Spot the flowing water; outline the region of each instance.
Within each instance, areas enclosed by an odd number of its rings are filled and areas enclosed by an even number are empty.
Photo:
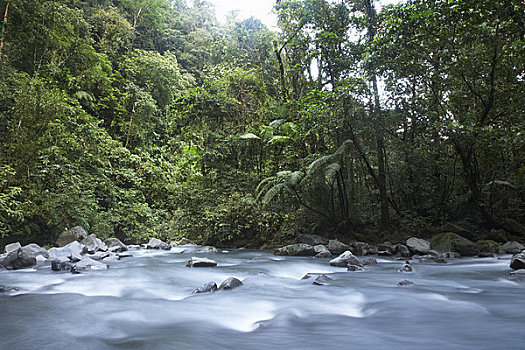
[[[344,268],[330,267],[327,259],[273,256],[271,252],[240,250],[223,253],[202,255],[218,261],[218,267],[189,269],[185,265],[190,256],[174,249],[169,252],[138,250],[132,252],[135,257],[110,262],[110,269],[76,274],[54,272],[48,267],[14,271],[0,271],[0,285],[17,286],[19,291],[0,294],[0,349],[251,349],[406,349],[525,349],[525,281],[509,276],[509,258],[452,259],[446,264],[413,264],[414,273],[401,273],[397,271],[404,263],[391,259],[378,258],[379,264],[367,267],[364,272],[347,272]],[[234,290],[203,294],[192,294],[193,290],[210,281],[221,282],[231,275],[243,280],[244,285]],[[307,273],[324,273],[332,279],[327,285],[312,285],[313,278],[301,279]],[[406,278],[416,285],[399,287],[396,283]]]

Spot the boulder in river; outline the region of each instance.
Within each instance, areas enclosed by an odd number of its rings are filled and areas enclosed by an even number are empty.
[[[51,269],[54,271],[72,271],[73,265],[74,263],[67,259],[55,259],[51,260]]]
[[[511,268],[514,270],[525,269],[525,250],[524,250],[521,252],[516,254],[511,258],[510,267]]]
[[[394,251],[395,255],[403,257],[410,257],[410,251],[408,247],[406,245],[402,244],[396,244],[394,247]]]
[[[68,259],[72,261],[78,261],[82,259],[82,255],[86,253],[85,246],[77,241],[74,241],[64,246],[59,248],[52,248],[48,250],[49,256],[49,260],[59,259],[60,260]]]
[[[313,246],[316,253],[315,258],[328,258],[332,257],[332,255],[326,246],[320,244],[320,245]]]
[[[408,273],[413,272],[413,269],[410,263],[408,262],[407,262],[397,271],[399,272]]]
[[[214,292],[218,290],[217,284],[215,282],[211,281],[204,284],[204,285],[198,288],[193,291],[194,294],[201,293],[203,293]]]
[[[443,233],[433,237],[431,241],[432,248],[438,251],[443,252],[453,251],[457,252],[462,256],[476,256],[482,249],[475,243],[455,233],[449,232],[447,233]]]
[[[320,286],[326,285],[332,282],[333,280],[333,279],[323,274],[321,274],[316,277],[312,283],[314,285],[322,285]]]
[[[44,248],[34,243],[31,243],[20,248],[20,251],[21,257],[25,259],[34,258],[41,256],[48,259],[49,255],[48,251]]]
[[[128,251],[128,247],[122,242],[119,239],[115,238],[109,238],[105,240],[105,244],[107,245],[109,251],[114,252],[121,252]]]
[[[378,264],[377,260],[374,258],[370,257],[363,260],[363,265],[367,266],[376,265]]]
[[[500,247],[499,252],[501,254],[516,254],[524,250],[525,246],[518,242],[514,241],[509,241],[504,244]]]
[[[104,252],[108,250],[108,249],[107,245],[98,238],[97,238],[95,234],[91,234],[84,238],[81,243],[86,247],[87,253],[92,254],[96,253],[98,251],[102,251]]]
[[[348,245],[351,251],[357,256],[363,256],[371,254],[377,254],[379,249],[375,246],[371,244],[364,242],[356,241],[354,242],[353,242]]]
[[[328,245],[328,250],[334,255],[339,255],[348,250],[350,250],[350,247],[347,245],[337,240],[329,240]]]
[[[4,249],[4,252],[8,254],[9,253],[13,251],[18,250],[20,247],[21,249],[21,244],[18,242],[14,242],[16,243],[7,244]]]
[[[321,245],[327,245],[329,240],[325,238],[317,235],[305,234],[299,234],[297,237],[297,243],[302,243],[307,244],[312,246]]]
[[[426,254],[430,249],[430,243],[426,240],[414,237],[410,237],[406,242],[406,246],[410,249],[411,252],[418,254]]]
[[[74,264],[71,270],[73,272],[78,272],[90,270],[104,270],[108,269],[108,265],[92,259],[88,257],[85,257],[80,261]]]
[[[0,266],[7,269],[11,270],[15,270],[33,267],[36,265],[37,261],[35,257],[27,257],[22,254],[21,249],[16,250],[12,251],[4,256],[4,257],[0,259]]]
[[[219,287],[219,290],[230,290],[238,287],[243,285],[243,283],[238,279],[234,277],[229,277],[221,283]]]
[[[346,251],[330,261],[330,265],[332,266],[341,267],[345,267],[350,264],[351,265],[361,265],[360,261],[359,260],[351,251],[348,250]]]
[[[197,246],[193,247],[188,247],[181,251],[181,253],[186,254],[190,253],[193,254],[197,254],[220,253],[220,251],[218,248],[211,246]]]
[[[153,238],[147,243],[146,248],[149,249],[155,249],[170,250],[171,248],[172,247],[168,244],[156,238]]]
[[[72,242],[76,241],[80,242],[81,241],[86,237],[87,237],[87,233],[81,226],[77,226],[61,233],[58,238],[56,243],[58,247],[63,247]]]
[[[287,256],[314,256],[317,254],[312,246],[307,244],[301,243],[297,244],[288,245],[277,249],[275,249],[274,254],[276,255]]]
[[[18,289],[20,288],[8,286],[2,285],[0,285],[0,293],[7,293],[20,290]]]
[[[217,266],[217,262],[213,260],[206,258],[193,257],[187,262],[186,267],[213,267]]]
[[[345,267],[347,267],[347,271],[358,272],[362,272],[366,270],[361,266],[359,265],[349,264]]]

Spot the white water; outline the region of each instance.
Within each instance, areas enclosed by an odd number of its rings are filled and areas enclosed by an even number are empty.
[[[509,259],[455,259],[444,265],[414,264],[414,273],[397,273],[403,262],[381,258],[377,266],[370,266],[363,272],[347,272],[342,268],[330,267],[327,259],[280,257],[262,251],[232,251],[227,254],[203,254],[219,263],[214,268],[186,268],[185,264],[192,254],[181,254],[175,249],[170,252],[137,250],[132,252],[135,257],[109,262],[110,270],[88,272],[78,275],[54,272],[48,267],[15,271],[0,271],[0,284],[17,287],[19,291],[0,295],[0,349],[170,349],[369,349],[525,349],[525,281],[510,278]],[[221,282],[231,275],[243,280],[244,285],[234,290],[203,294],[192,294],[193,290],[210,281]],[[312,285],[313,278],[300,280],[307,273],[324,273],[334,280],[327,286]],[[410,279],[415,286],[397,287],[397,281]]]

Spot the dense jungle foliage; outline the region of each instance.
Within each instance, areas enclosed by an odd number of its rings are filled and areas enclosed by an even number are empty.
[[[255,18],[239,21],[233,15],[225,25],[217,22],[212,5],[202,0],[73,0],[0,0],[1,32],[0,57],[0,245],[14,241],[52,244],[61,231],[79,224],[100,237],[115,236],[130,244],[151,238],[174,239],[183,237],[220,246],[267,247],[292,240],[297,233],[314,233],[329,237],[375,241],[401,239],[416,232],[422,237],[446,226],[473,239],[505,240],[525,234],[525,3],[521,0],[411,0],[377,11],[372,0],[283,0],[276,3],[279,30],[271,31]]]

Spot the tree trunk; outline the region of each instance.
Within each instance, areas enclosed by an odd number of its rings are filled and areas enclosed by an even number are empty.
[[[7,18],[8,12],[9,2],[7,2],[6,5],[3,19],[2,24],[1,32],[0,37],[0,65],[2,62],[2,50],[4,45],[5,39],[5,30],[7,22]]]

